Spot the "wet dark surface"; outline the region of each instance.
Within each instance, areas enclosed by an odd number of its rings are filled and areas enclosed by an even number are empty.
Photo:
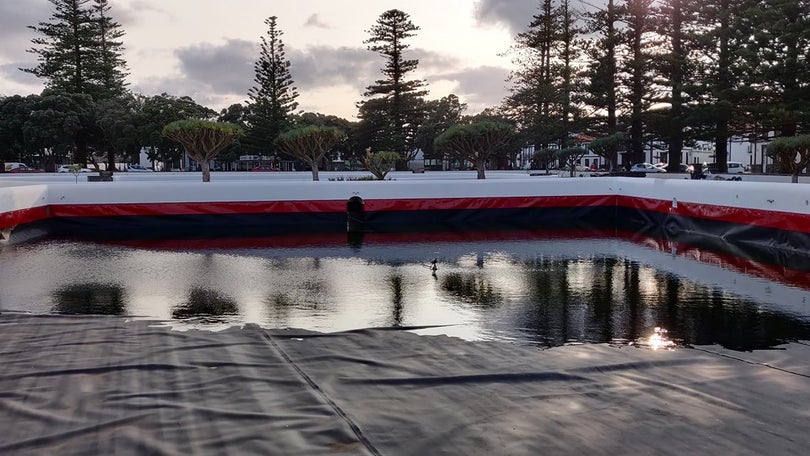
[[[810,340],[810,273],[679,244],[592,235],[577,237],[532,233],[528,235],[478,235],[474,239],[448,235],[381,237],[347,240],[345,236],[139,242],[102,244],[55,239],[0,249],[0,309],[38,313],[125,315],[165,320],[178,327],[201,326],[216,329],[249,322],[275,328],[293,327],[321,331],[334,331],[368,327],[437,325],[423,333],[551,346],[575,343],[654,344],[671,341],[679,345],[717,344],[737,350],[768,348],[790,340]]]

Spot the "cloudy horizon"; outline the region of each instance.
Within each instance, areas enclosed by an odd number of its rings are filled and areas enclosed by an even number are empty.
[[[403,7],[400,2],[384,0],[355,0],[347,3],[322,0],[301,0],[294,3],[239,0],[224,5],[217,0],[198,0],[190,11],[185,0],[119,0],[111,2],[111,14],[126,34],[123,39],[129,72],[128,83],[133,92],[151,95],[164,92],[178,96],[188,95],[199,103],[218,110],[235,103],[244,103],[253,81],[253,64],[259,54],[259,41],[267,30],[264,19],[275,14],[298,93],[299,109],[354,119],[365,88],[379,78],[384,59],[366,48],[367,31],[385,10],[398,8],[409,14],[413,23],[421,28],[408,42],[410,57],[420,59],[419,68],[411,77],[428,81],[429,99],[437,99],[452,93],[469,105],[469,112],[478,112],[484,108],[499,105],[507,93],[507,78],[513,66],[508,51],[515,35],[524,29],[537,8],[538,0],[448,0],[442,2],[415,0]],[[0,44],[0,95],[40,93],[44,83],[34,76],[18,69],[36,67],[36,55],[27,51],[37,33],[27,27],[50,19],[54,8],[48,0],[0,0],[0,29],[4,30]]]

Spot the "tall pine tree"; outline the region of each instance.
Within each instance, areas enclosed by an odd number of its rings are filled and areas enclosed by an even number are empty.
[[[624,82],[627,92],[630,115],[629,141],[631,147],[623,164],[627,165],[644,161],[644,127],[645,113],[650,106],[652,79],[650,50],[652,45],[651,38],[654,24],[650,15],[651,11],[652,0],[626,0],[623,7],[623,18],[626,26],[623,32],[624,41],[627,51],[627,55],[624,61]]]
[[[618,104],[617,87],[619,86],[618,75],[617,53],[620,43],[617,27],[619,11],[613,0],[608,0],[607,8],[586,13],[586,31],[595,35],[586,44],[586,54],[589,58],[590,62],[584,72],[586,79],[584,94],[585,102],[596,111],[591,117],[595,127],[594,132],[602,136],[619,137],[613,136],[619,131],[617,118]],[[621,141],[606,141],[604,155],[608,160],[611,168],[615,167],[619,148],[622,147]]]
[[[123,45],[120,39],[124,34],[119,24],[113,21],[109,13],[110,7],[107,0],[49,0],[55,8],[50,21],[28,27],[42,35],[31,40],[34,45],[29,51],[37,55],[39,63],[36,67],[22,70],[44,79],[46,87],[52,91],[78,95],[89,95],[95,102],[117,98],[125,95],[126,64],[122,56]],[[76,149],[74,160],[84,164],[87,160],[87,151],[94,125],[83,125],[77,132],[74,140]]]
[[[386,58],[386,64],[381,70],[383,77],[368,87],[364,95],[368,99],[360,103],[363,124],[375,124],[382,130],[373,135],[377,140],[377,144],[368,144],[374,149],[398,152],[406,161],[414,159],[414,138],[422,117],[424,103],[423,98],[428,92],[422,89],[427,85],[423,80],[408,80],[407,75],[417,69],[419,61],[415,59],[406,59],[404,53],[410,46],[404,42],[420,29],[411,22],[408,14],[393,8],[381,14],[376,23],[368,32],[371,36],[365,42],[370,50]],[[370,109],[375,106],[384,110]]]
[[[243,149],[261,157],[274,149],[274,143],[280,134],[291,126],[291,115],[298,106],[296,99],[298,95],[290,70],[291,63],[286,57],[282,39],[283,31],[277,28],[277,16],[271,16],[264,21],[268,28],[266,35],[261,38],[260,53],[259,59],[254,63],[254,85],[248,92],[248,118],[249,129],[242,143]]]
[[[714,140],[715,148],[715,160],[721,172],[727,171],[728,149],[729,138],[736,133],[741,132],[748,120],[748,115],[756,101],[751,97],[754,93],[746,81],[745,44],[749,39],[752,31],[747,18],[751,0],[702,0],[699,4],[699,32],[696,38],[698,57],[692,60],[696,68],[700,102],[695,111],[698,118],[703,118],[708,131],[707,137]]]
[[[49,0],[54,6],[54,12],[50,22],[42,22],[29,28],[43,36],[32,39],[34,47],[28,51],[38,55],[39,64],[34,68],[22,70],[44,79],[46,87],[71,93],[87,94],[92,92],[92,79],[88,76],[91,56],[97,42],[96,30],[93,23],[92,12],[87,6],[90,0]]]
[[[810,0],[759,0],[752,2],[751,7],[746,10],[747,19],[754,23],[753,31],[754,39],[745,43],[746,51],[742,54],[748,59],[749,67],[753,67],[754,80],[750,80],[746,85],[756,87],[760,106],[757,113],[768,129],[778,131],[780,136],[795,136],[797,132],[810,130]]]
[[[558,109],[561,104],[561,97],[556,85],[557,79],[551,63],[559,57],[556,51],[559,39],[560,17],[554,9],[551,0],[541,0],[538,13],[534,15],[526,31],[516,36],[517,56],[514,61],[519,69],[509,75],[514,84],[506,101],[509,110],[523,128],[526,139],[538,148],[544,148],[557,143],[561,133],[561,117]]]
[[[103,98],[119,98],[125,94],[126,90],[127,65],[122,55],[123,51],[123,43],[121,39],[125,34],[119,23],[115,22],[110,14],[110,6],[107,0],[95,0],[92,9],[97,43],[93,50],[93,57],[90,61],[90,71],[98,87],[98,93]]]
[[[661,96],[656,98],[656,102],[669,104],[670,108],[664,112],[661,124],[663,128],[662,139],[668,143],[668,171],[678,172],[682,157],[682,150],[687,137],[687,127],[690,120],[690,108],[695,102],[696,87],[694,65],[690,60],[694,55],[698,16],[698,0],[661,0],[656,10],[657,30],[664,42],[659,47],[662,51],[661,59],[657,59],[655,67],[658,72],[658,84],[665,88]]]
[[[574,66],[580,51],[576,41],[580,31],[575,24],[575,11],[571,8],[568,0],[562,0],[556,8],[551,0],[540,0],[538,13],[534,15],[527,31],[520,33],[516,39],[518,53],[514,61],[520,69],[513,72],[510,78],[514,83],[506,102],[507,108],[518,124],[523,126],[523,135],[526,141],[534,144],[539,149],[555,144],[562,148],[567,147],[572,129],[572,120],[580,117],[579,108],[574,100],[579,85],[578,76],[580,71]]]
[[[39,64],[35,67],[22,70],[44,79],[48,88],[65,92],[90,95],[96,100],[112,98],[122,95],[125,89],[126,63],[122,57],[123,45],[120,40],[124,33],[110,15],[110,6],[106,0],[49,0],[54,6],[54,12],[50,22],[41,22],[37,25],[28,27],[42,35],[31,40],[35,46],[28,51],[38,55]]]

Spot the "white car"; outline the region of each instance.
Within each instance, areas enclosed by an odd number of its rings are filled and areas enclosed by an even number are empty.
[[[745,173],[745,168],[743,164],[739,162],[735,162],[729,161],[727,164],[728,173],[731,174],[740,174]]]
[[[126,171],[129,172],[153,172],[153,170],[144,167],[139,165],[127,165]]]
[[[742,163],[738,162],[733,162],[729,161],[727,164],[728,174],[741,174],[745,172],[745,168]],[[713,174],[719,174],[719,166],[715,163],[711,163],[705,164],[704,162],[703,168],[703,172],[710,175]]]
[[[61,165],[57,170],[58,173],[72,173],[76,172],[81,173],[91,173],[95,171],[85,167],[80,167],[75,171],[70,168],[74,165]]]
[[[650,163],[638,163],[631,166],[630,172],[635,172],[656,173],[667,173],[666,169],[656,166]]]

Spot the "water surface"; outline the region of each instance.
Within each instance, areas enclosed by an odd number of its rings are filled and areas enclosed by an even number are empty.
[[[472,236],[434,233],[367,237],[360,239],[333,236],[214,240],[174,240],[104,243],[63,240],[51,240],[0,249],[0,309],[38,313],[111,314],[163,320],[179,328],[202,326],[214,329],[250,322],[273,328],[292,327],[323,331],[392,326],[435,326],[419,332],[431,334],[447,334],[473,340],[503,340],[551,347],[571,343],[647,343],[657,331],[678,344],[717,344],[736,349],[763,348],[794,340],[810,340],[810,273],[679,245],[590,234],[574,237],[552,233],[491,233]]]

